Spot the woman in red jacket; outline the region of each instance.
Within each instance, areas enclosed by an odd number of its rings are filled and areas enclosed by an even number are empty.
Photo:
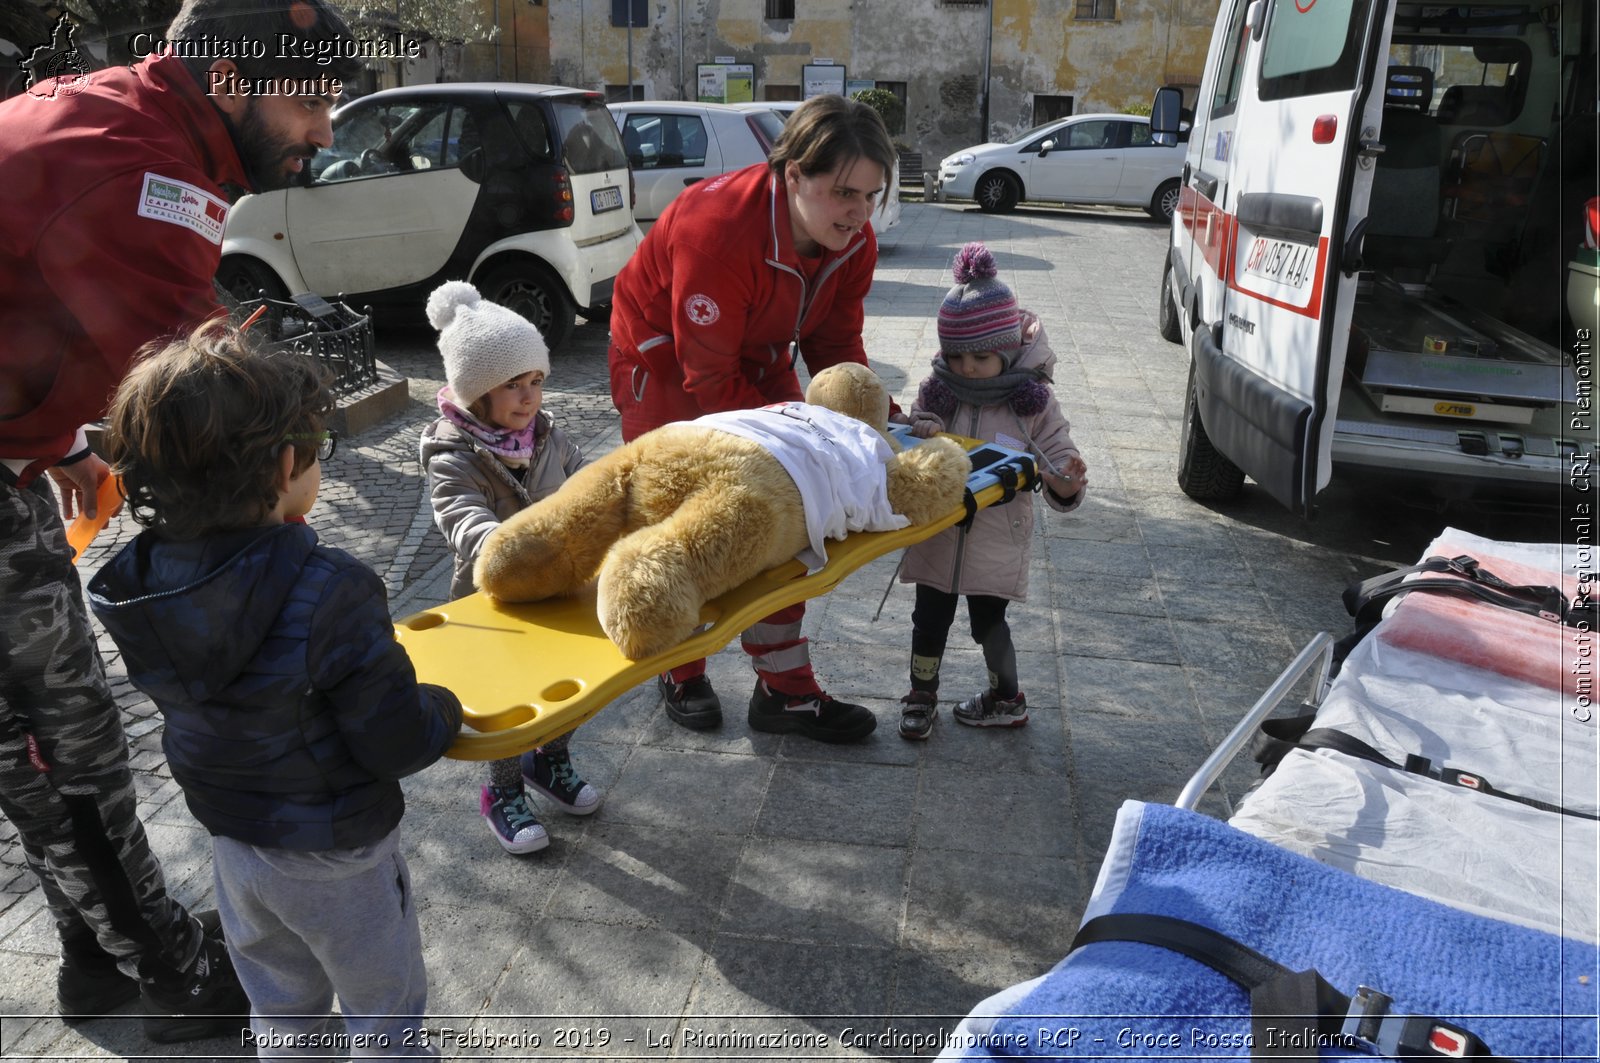
[[[883,122],[872,108],[837,95],[811,99],[790,116],[767,161],[690,187],[668,207],[616,280],[609,361],[611,388],[625,442],[665,423],[803,397],[794,361],[802,357],[810,374],[844,361],[868,364],[860,334],[878,248],[868,219],[880,202],[893,167],[893,151]],[[877,721],[868,708],[831,699],[817,684],[801,629],[803,603],[764,619],[741,636],[758,677],[747,716],[752,729],[839,742],[856,741],[871,733]],[[700,660],[659,677],[669,717],[689,728],[718,727],[722,710]]]

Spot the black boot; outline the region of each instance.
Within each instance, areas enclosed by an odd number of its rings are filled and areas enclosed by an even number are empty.
[[[57,977],[57,1000],[59,1014],[68,1024],[108,1014],[139,995],[139,986],[136,980],[124,974],[117,966],[116,958],[104,950],[91,932],[83,928],[62,932],[62,957]]]
[[[183,972],[160,966],[141,982],[140,991],[145,1035],[155,1043],[168,1044],[224,1036],[237,1038],[241,1029],[247,1029],[250,1007],[227,951],[215,911],[196,914],[204,932],[200,950]]]

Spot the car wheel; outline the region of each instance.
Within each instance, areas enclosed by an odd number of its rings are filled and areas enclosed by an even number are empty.
[[[570,337],[575,323],[575,309],[560,283],[547,271],[537,265],[521,262],[494,268],[484,276],[478,287],[485,297],[522,315],[539,329],[552,353],[564,345]]]
[[[1180,192],[1180,181],[1170,180],[1157,188],[1147,209],[1151,217],[1158,221],[1170,222],[1177,208]]]
[[[1020,197],[1020,190],[1015,179],[1008,174],[996,172],[983,175],[979,178],[975,188],[975,198],[982,211],[989,213],[1008,213],[1014,209]]]
[[[1181,342],[1182,338],[1181,325],[1176,304],[1171,294],[1170,281],[1172,267],[1169,255],[1162,271],[1158,308],[1158,329],[1162,338],[1175,343]]]
[[[1224,501],[1236,497],[1243,487],[1244,472],[1213,446],[1205,430],[1198,409],[1194,366],[1191,360],[1186,400],[1180,435],[1180,453],[1177,479],[1180,487],[1187,496],[1200,501]]]
[[[250,302],[263,298],[282,301],[287,298],[287,290],[274,271],[259,260],[239,255],[232,255],[222,260],[215,275],[215,283],[229,299],[236,303]]]

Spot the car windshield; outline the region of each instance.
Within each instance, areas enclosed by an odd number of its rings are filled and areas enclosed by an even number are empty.
[[[1049,122],[1031,128],[1017,135],[1006,143],[1012,145],[1021,144],[1057,126],[1059,122]]]
[[[627,161],[617,128],[605,106],[596,99],[580,97],[554,100],[553,109],[560,129],[565,164],[574,174],[585,174],[626,167]]]

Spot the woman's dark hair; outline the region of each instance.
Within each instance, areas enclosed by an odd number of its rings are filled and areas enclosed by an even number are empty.
[[[866,104],[833,93],[810,98],[790,115],[769,155],[769,168],[781,181],[788,162],[796,163],[801,174],[808,177],[835,171],[859,158],[881,165],[886,183],[893,178],[895,156],[889,134],[879,114]]]
[[[291,351],[265,351],[253,348],[225,319],[213,319],[165,346],[150,345],[119,387],[107,417],[106,444],[113,471],[120,476],[133,519],[176,541],[259,524],[278,502],[280,457],[285,446],[295,447],[294,472],[299,475],[315,461],[319,437],[334,406],[326,372],[308,355]]]
[[[278,79],[301,81],[332,77],[348,83],[358,78],[362,68],[355,36],[343,17],[324,0],[187,0],[166,30],[167,41],[182,48],[184,63],[201,80],[213,62],[229,58],[237,64],[241,77],[254,80]],[[234,49],[241,40],[260,47],[261,56],[239,55]],[[219,43],[215,50],[204,46],[211,40]]]

